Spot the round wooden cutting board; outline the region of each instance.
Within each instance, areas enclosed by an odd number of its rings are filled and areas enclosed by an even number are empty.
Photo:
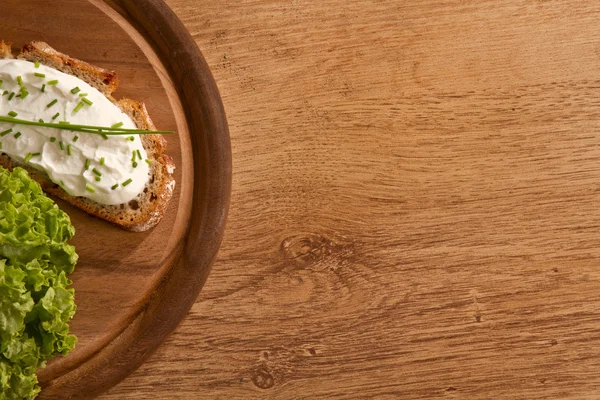
[[[73,241],[80,258],[73,279],[78,309],[70,327],[80,340],[75,350],[66,357],[58,357],[37,373],[43,389],[39,399],[90,398],[108,389],[138,367],[178,324],[188,311],[205,281],[221,240],[229,202],[231,175],[231,157],[227,124],[218,91],[207,66],[189,33],[162,0],[110,1],[63,0],[56,2],[41,0],[4,0],[0,14],[0,39],[11,42],[15,51],[28,41],[40,40],[69,55],[117,72],[120,82],[115,98],[126,97],[143,101],[158,128],[177,131],[177,135],[169,135],[167,153],[176,160],[176,191],[165,216],[157,227],[147,233],[130,233],[105,223],[59,201],[59,206],[69,214],[76,229]]]

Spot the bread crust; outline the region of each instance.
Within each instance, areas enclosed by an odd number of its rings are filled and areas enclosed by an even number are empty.
[[[0,154],[0,166],[10,169],[18,166],[27,170],[32,178],[39,183],[44,191],[63,200],[88,213],[125,229],[137,232],[145,231],[155,226],[162,219],[175,188],[173,173],[175,165],[171,157],[165,154],[166,140],[160,135],[142,135],[142,143],[151,162],[150,169],[151,177],[143,192],[135,199],[125,204],[117,205],[104,205],[83,197],[71,196],[58,185],[51,181],[45,173],[30,166],[12,159],[4,153]],[[156,130],[144,104],[130,99],[115,100],[112,95],[118,86],[118,79],[115,72],[97,67],[59,52],[43,42],[35,42],[26,44],[16,58],[32,61],[36,61],[65,73],[73,75],[93,86],[101,92],[133,120],[139,129]],[[0,40],[0,58],[14,58],[10,44]]]
[[[0,40],[0,58],[14,58],[12,53],[11,44],[11,43]]]

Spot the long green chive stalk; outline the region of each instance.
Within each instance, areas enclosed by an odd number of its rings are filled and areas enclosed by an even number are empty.
[[[0,116],[0,122],[4,122],[14,124],[44,127],[57,129],[78,132],[82,132],[103,135],[120,135],[143,134],[173,134],[173,131],[157,130],[158,131],[136,129],[104,127],[100,126],[69,124],[52,123],[32,121],[24,120],[11,117]]]

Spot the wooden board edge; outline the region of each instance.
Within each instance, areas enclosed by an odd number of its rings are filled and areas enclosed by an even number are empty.
[[[129,18],[155,48],[175,83],[186,82],[177,86],[191,134],[194,171],[205,170],[204,173],[194,173],[193,208],[186,242],[182,244],[182,256],[160,283],[154,294],[132,323],[115,340],[78,368],[60,377],[44,383],[40,399],[87,399],[97,396],[112,387],[140,366],[159,346],[178,325],[194,303],[208,276],[222,239],[230,201],[232,162],[228,123],[218,89],[207,64],[190,34],[178,18],[162,0],[141,0],[134,2],[122,0],[109,0],[105,2]],[[199,98],[208,100],[201,103]]]

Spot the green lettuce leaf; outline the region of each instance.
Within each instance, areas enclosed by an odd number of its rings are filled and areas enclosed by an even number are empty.
[[[33,399],[39,393],[40,389],[37,383],[37,379],[35,372],[37,367],[24,367],[17,363],[7,362],[4,360],[0,360],[0,400],[14,400]]]
[[[67,214],[60,210],[52,200],[45,196],[38,184],[29,178],[25,170],[17,168],[11,172],[0,167],[0,399],[33,399],[40,390],[37,384],[36,370],[45,365],[46,361],[58,354],[65,355],[75,347],[76,337],[69,333],[69,322],[75,313],[74,290],[68,287],[73,283],[67,277],[75,267],[78,257],[73,246],[67,243],[73,236],[75,231]]]

